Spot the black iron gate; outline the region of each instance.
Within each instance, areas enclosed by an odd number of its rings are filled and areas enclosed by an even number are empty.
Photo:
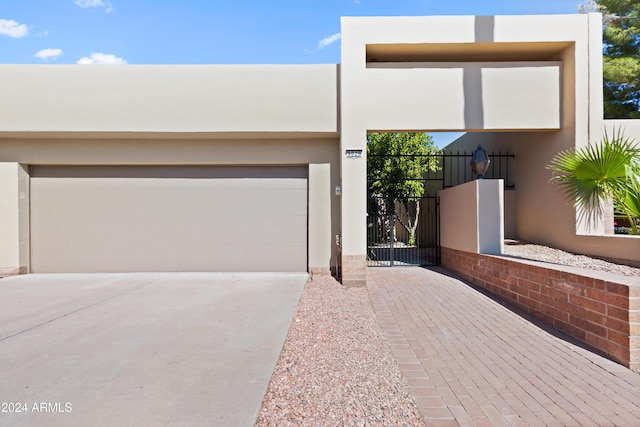
[[[423,197],[398,200],[373,197],[369,198],[368,221],[368,251],[367,258],[369,266],[417,266],[438,265],[440,261],[438,202],[436,195],[428,195]]]

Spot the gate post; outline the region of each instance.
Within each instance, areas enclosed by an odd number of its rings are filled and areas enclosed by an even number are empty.
[[[389,235],[389,249],[390,267],[394,267],[394,252],[395,230],[395,221],[396,217],[395,212],[395,204],[394,200],[390,197],[388,207],[389,205],[389,228],[390,226]]]

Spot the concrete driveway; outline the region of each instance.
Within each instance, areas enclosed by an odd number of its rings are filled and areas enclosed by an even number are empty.
[[[306,274],[267,274],[152,273],[148,274],[114,274],[32,275],[0,279],[0,425],[63,425],[67,426],[108,425],[204,425],[249,426],[254,424],[266,389],[284,342],[290,322],[307,278]]]

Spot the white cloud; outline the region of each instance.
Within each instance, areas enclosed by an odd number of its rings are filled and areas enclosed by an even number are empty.
[[[105,5],[103,1],[104,0],[75,0],[75,4],[82,8],[100,7],[104,7]]]
[[[318,44],[317,49],[322,49],[331,44],[341,39],[341,33],[337,33],[333,35],[332,35],[321,40]]]
[[[78,6],[82,8],[95,8],[99,7],[104,8],[107,13],[111,12],[113,9],[111,3],[100,0],[76,0],[75,3]]]
[[[125,64],[128,62],[124,59],[116,56],[112,54],[98,53],[93,53],[88,57],[84,57],[78,60],[76,64]]]
[[[51,58],[56,59],[57,57],[62,55],[63,53],[62,49],[55,49],[49,48],[47,49],[43,49],[37,52],[34,56],[34,57],[42,59],[46,61],[47,60]]]
[[[24,24],[20,24],[14,20],[10,20],[0,19],[0,35],[3,35],[14,38],[20,38],[28,35],[28,27]]]

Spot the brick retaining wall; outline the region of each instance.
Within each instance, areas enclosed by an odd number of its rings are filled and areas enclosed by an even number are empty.
[[[514,259],[498,256],[475,254],[442,247],[442,266],[529,314],[605,353],[609,357],[634,370],[640,370],[640,280],[636,278],[620,278],[616,276],[540,262]]]

